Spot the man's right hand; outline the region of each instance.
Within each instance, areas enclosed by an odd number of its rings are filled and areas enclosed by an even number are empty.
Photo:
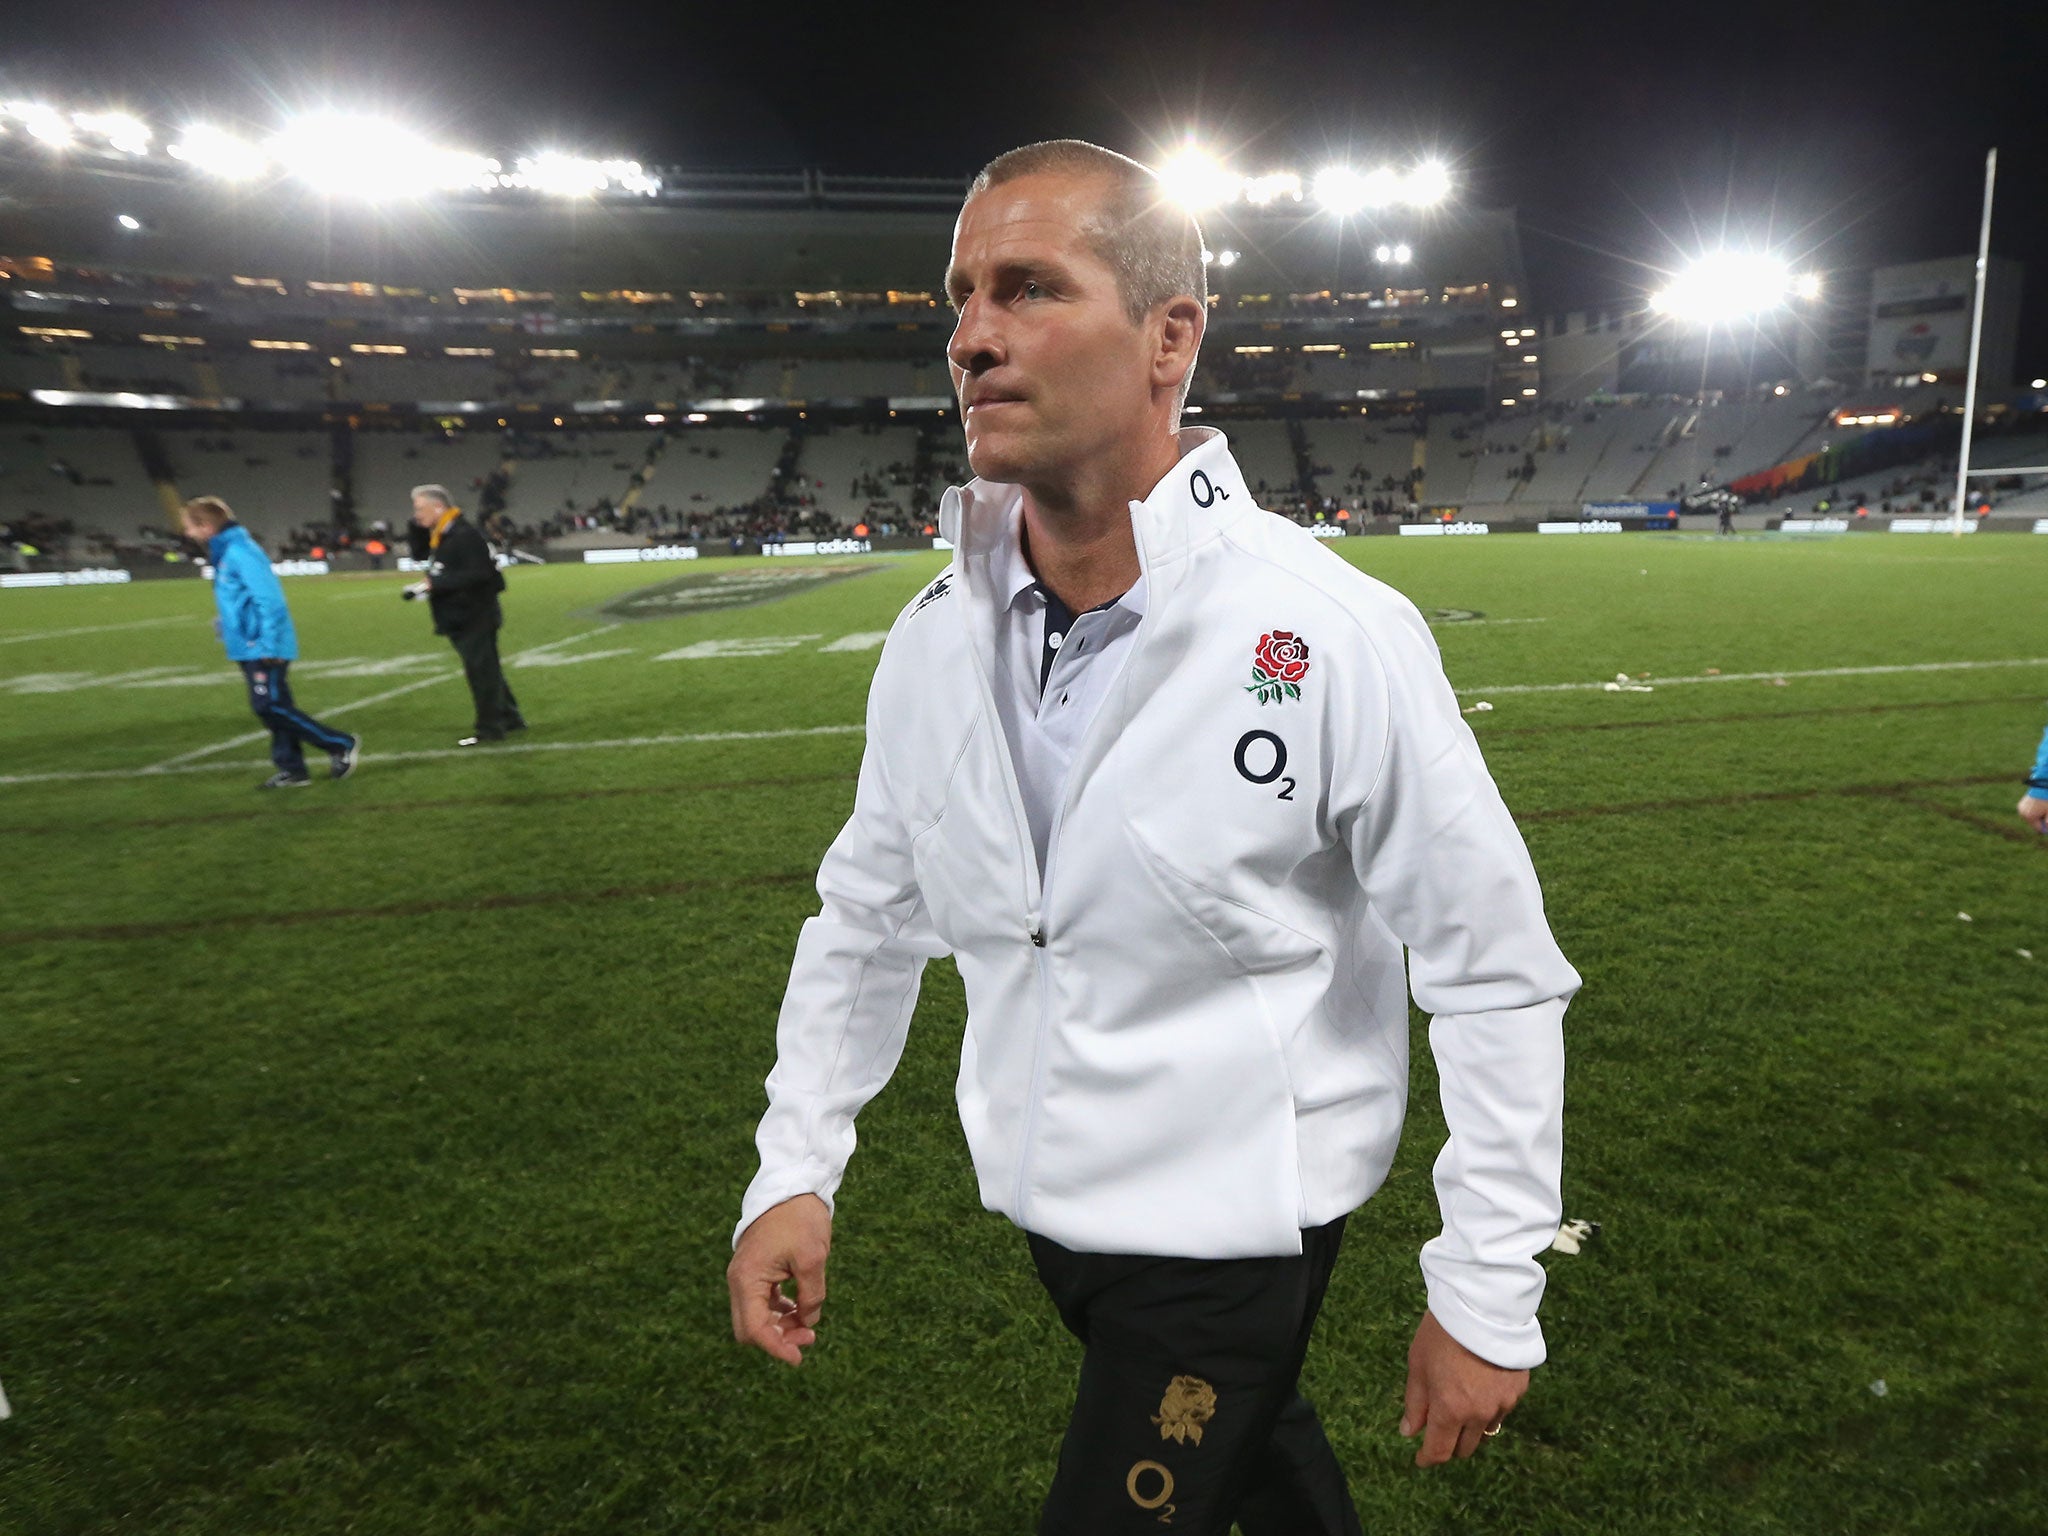
[[[804,1193],[765,1210],[741,1235],[727,1273],[734,1336],[793,1366],[801,1363],[803,1348],[816,1343],[816,1328],[825,1298],[825,1267],[831,1243],[832,1213],[818,1196]],[[782,1291],[783,1283],[794,1280],[797,1289],[794,1300]]]
[[[2048,799],[2038,798],[2030,792],[2018,802],[2018,814],[2031,825],[2037,833],[2048,835]]]

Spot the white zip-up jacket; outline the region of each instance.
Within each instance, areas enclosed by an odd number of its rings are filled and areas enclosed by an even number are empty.
[[[1216,1258],[1299,1253],[1302,1231],[1355,1210],[1386,1178],[1403,1122],[1408,1070],[1408,986],[1428,1013],[1450,1137],[1434,1168],[1445,1227],[1421,1253],[1430,1308],[1455,1339],[1504,1368],[1542,1361],[1540,1252],[1559,1224],[1564,1009],[1580,982],[1549,934],[1536,875],[1414,607],[1293,524],[1256,508],[1219,432],[1191,429],[1177,466],[1131,514],[1149,601],[1127,659],[1075,754],[1042,878],[990,683],[997,617],[988,559],[1020,491],[979,482],[948,492],[940,518],[954,561],[894,622],[871,687],[856,807],[819,869],[822,911],[803,926],[781,1015],[755,1176],[735,1236],[771,1205],[808,1191],[831,1203],[855,1143],[854,1118],[897,1066],[926,959],[954,954],[969,1004],[956,1098],[986,1207],[1074,1250]]]

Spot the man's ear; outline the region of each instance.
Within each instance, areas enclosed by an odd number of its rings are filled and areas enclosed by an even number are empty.
[[[1167,302],[1161,315],[1158,347],[1155,356],[1153,377],[1155,385],[1162,387],[1177,387],[1193,367],[1206,326],[1206,310],[1192,295],[1181,295]]]

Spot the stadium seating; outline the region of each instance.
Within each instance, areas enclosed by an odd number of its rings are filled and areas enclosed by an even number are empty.
[[[1297,489],[1298,473],[1285,422],[1276,421],[1234,420],[1222,424],[1247,485],[1264,505],[1295,496]]]
[[[829,514],[849,524],[880,505],[900,514],[909,509],[911,489],[909,468],[915,459],[917,428],[896,426],[874,430],[842,425],[828,431],[807,433],[798,466],[802,495]]]
[[[0,424],[0,520],[22,515],[69,521],[82,533],[97,533],[129,540],[143,527],[161,530],[168,527],[164,506],[144,470],[131,432],[104,428],[46,428],[20,423]]]
[[[289,532],[330,519],[332,446],[326,433],[298,431],[254,431],[238,428],[203,432],[165,432],[158,434],[169,458],[173,482],[180,496],[217,495],[231,506],[239,519],[272,548]],[[126,446],[129,460],[137,460],[133,443]]]
[[[746,505],[765,494],[786,437],[785,430],[766,427],[722,427],[718,428],[690,428],[673,435],[655,467],[643,499],[681,511],[707,512],[716,508]]]

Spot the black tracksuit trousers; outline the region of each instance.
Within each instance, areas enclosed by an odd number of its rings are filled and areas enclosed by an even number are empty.
[[[1082,1254],[1033,1234],[1028,1239],[1037,1270],[1068,1328],[1085,1346],[1077,1399],[1039,1529],[1042,1536],[1095,1536],[1167,1530],[1182,1536],[1228,1536],[1234,1521],[1247,1536],[1356,1536],[1361,1529],[1342,1472],[1312,1407],[1298,1392],[1299,1372],[1343,1235],[1341,1220],[1305,1232],[1300,1256],[1220,1260]]]

